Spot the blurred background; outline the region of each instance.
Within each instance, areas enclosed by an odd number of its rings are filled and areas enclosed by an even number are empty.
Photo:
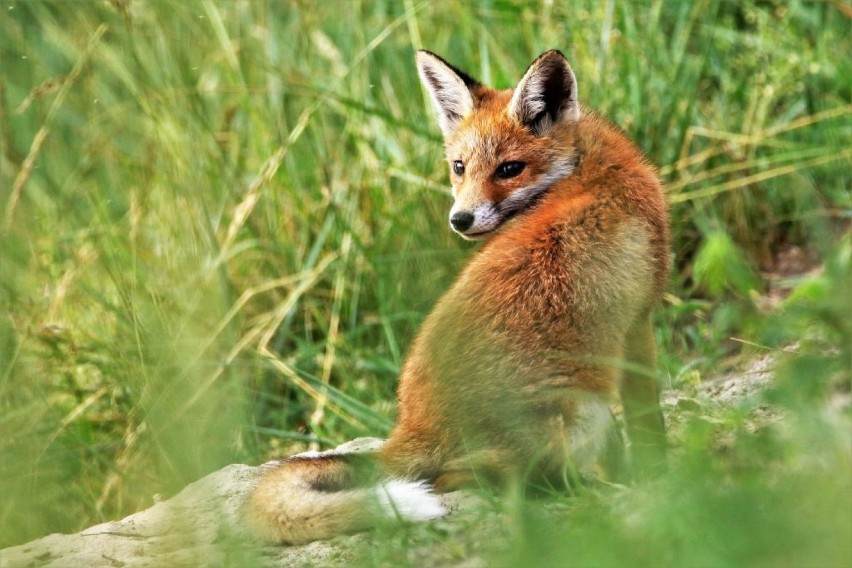
[[[581,100],[621,126],[659,168],[671,201],[674,269],[669,293],[656,318],[661,382],[684,392],[756,355],[778,355],[776,386],[761,399],[785,410],[784,427],[749,431],[745,408],[708,419],[700,409],[690,415],[671,476],[630,504],[644,520],[625,529],[621,512],[579,501],[570,532],[518,531],[518,554],[539,549],[553,535],[556,555],[642,564],[767,565],[833,564],[852,558],[852,448],[848,411],[826,415],[827,403],[848,392],[852,370],[852,241],[848,232],[852,208],[852,4],[840,1],[725,0],[657,1],[281,1],[0,1],[0,547],[126,515],[231,462],[253,463],[312,447],[324,448],[359,435],[385,435],[393,421],[396,376],[416,328],[476,247],[448,231],[449,187],[438,128],[416,75],[413,50],[427,47],[488,84],[510,88],[540,51],[556,47],[566,53],[577,75]],[[734,440],[717,451],[708,450],[721,434]]]

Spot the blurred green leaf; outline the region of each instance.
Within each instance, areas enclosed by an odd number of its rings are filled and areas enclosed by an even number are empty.
[[[721,232],[715,232],[706,235],[703,243],[696,256],[693,267],[694,278],[697,286],[707,291],[711,297],[720,297],[726,290],[737,294],[744,295],[760,287],[760,282],[740,249],[727,233]]]

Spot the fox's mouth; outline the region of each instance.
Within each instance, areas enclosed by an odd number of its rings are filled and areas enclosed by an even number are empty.
[[[472,226],[463,231],[455,227],[452,218],[450,225],[455,232],[467,240],[481,240],[495,233],[509,221],[535,207],[542,199],[550,186],[533,186],[525,191],[517,193],[513,196],[495,204],[487,203],[481,203],[474,208]]]
[[[481,229],[471,230],[464,232],[455,230],[458,234],[467,240],[481,240],[495,233],[509,221],[538,203],[544,192],[534,196],[524,203],[516,203],[498,204],[493,210],[497,217],[497,221],[487,228]]]
[[[467,240],[480,240],[490,235],[496,231],[500,226],[499,224],[498,226],[488,230],[464,233],[460,232],[456,232],[461,236]]]

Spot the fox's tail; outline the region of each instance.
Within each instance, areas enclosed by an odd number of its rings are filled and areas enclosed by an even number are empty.
[[[408,521],[423,521],[441,517],[447,512],[438,497],[432,493],[428,484],[422,481],[383,480],[374,458],[383,441],[375,439],[359,439],[325,452],[307,452],[265,464],[263,475],[248,500],[246,507],[246,519],[262,539],[272,542],[294,544],[329,538],[337,535],[371,528],[385,519],[395,518]]]

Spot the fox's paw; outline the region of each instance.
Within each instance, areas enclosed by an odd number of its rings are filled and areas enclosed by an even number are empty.
[[[383,510],[388,516],[400,518],[407,521],[426,521],[436,519],[445,516],[448,512],[438,497],[431,491],[431,487],[428,483],[421,481],[414,482],[406,481],[390,481],[376,488],[377,497]]]

